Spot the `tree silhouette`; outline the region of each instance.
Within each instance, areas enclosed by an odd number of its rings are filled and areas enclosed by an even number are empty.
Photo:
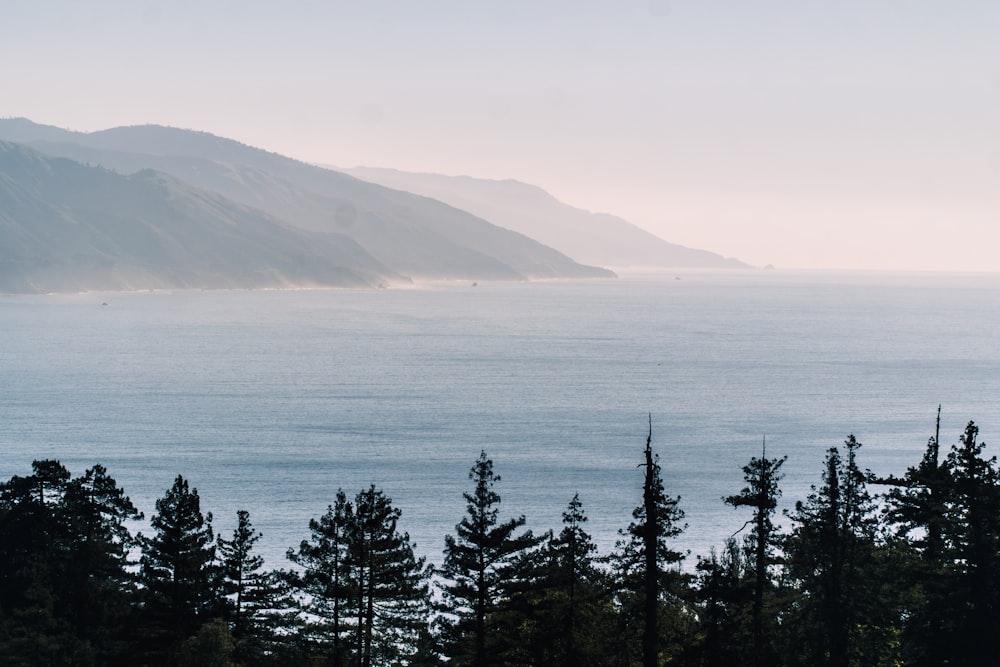
[[[725,498],[726,503],[735,507],[751,507],[755,512],[750,522],[753,528],[748,538],[748,544],[754,556],[754,584],[752,618],[753,652],[755,666],[760,667],[772,661],[766,652],[764,632],[764,599],[769,577],[768,567],[771,561],[774,539],[774,527],[772,517],[776,510],[778,498],[781,494],[778,484],[782,477],[780,469],[787,457],[772,459],[766,458],[766,439],[762,444],[761,458],[754,457],[743,469],[746,485],[739,494]]]
[[[473,492],[463,494],[467,504],[467,513],[456,526],[456,535],[446,535],[444,564],[440,572],[443,581],[442,627],[447,652],[456,664],[470,664],[480,667],[497,663],[499,650],[499,637],[493,624],[505,609],[507,592],[515,585],[518,560],[527,551],[536,547],[545,537],[535,537],[531,531],[517,532],[526,522],[524,515],[501,522],[499,516],[500,497],[493,488],[502,479],[493,472],[493,463],[483,450],[470,471],[469,477],[475,484]]]
[[[150,647],[173,654],[178,651],[181,643],[196,632],[200,626],[210,618],[217,600],[214,579],[215,546],[210,514],[202,514],[197,489],[191,488],[183,476],[178,475],[170,489],[155,504],[157,512],[152,517],[153,537],[143,539],[139,577],[144,590],[144,608]]]

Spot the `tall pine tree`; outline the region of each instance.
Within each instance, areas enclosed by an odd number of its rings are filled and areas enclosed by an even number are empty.
[[[978,666],[992,664],[995,659],[994,641],[1000,631],[1000,475],[995,457],[985,458],[984,453],[985,443],[978,441],[978,427],[970,420],[957,446],[952,447],[947,457],[946,464],[950,480],[948,519],[944,538],[950,546],[950,556],[957,570],[953,579],[953,601],[950,607],[955,610],[957,625],[952,662],[958,665]]]
[[[686,592],[687,578],[678,568],[685,554],[672,548],[671,541],[682,533],[687,524],[682,524],[684,513],[679,506],[679,497],[670,497],[665,491],[659,459],[652,449],[651,417],[644,452],[644,462],[638,466],[644,469],[643,488],[643,503],[632,512],[633,521],[623,533],[613,558],[620,588],[619,600],[624,628],[620,633],[623,643],[619,652],[624,656],[632,647],[628,637],[632,636],[637,624],[641,623],[641,662],[646,667],[657,665],[664,646],[663,635],[675,635],[687,622],[681,599]]]
[[[447,653],[454,664],[482,667],[501,663],[504,649],[501,633],[497,631],[497,624],[509,605],[511,591],[518,583],[516,573],[520,561],[528,551],[536,548],[545,537],[535,537],[530,530],[519,532],[526,522],[525,516],[499,521],[499,504],[501,499],[493,486],[502,480],[493,470],[493,463],[483,451],[471,469],[468,477],[474,482],[474,492],[463,494],[467,504],[467,513],[456,526],[456,534],[446,536],[444,563],[440,573],[443,583],[443,614],[440,618]]]
[[[876,650],[892,648],[885,642],[870,644],[867,637],[879,626],[875,621],[880,603],[875,594],[878,589],[875,565],[877,526],[874,503],[867,489],[867,475],[858,467],[856,455],[861,445],[852,434],[845,442],[847,458],[843,459],[838,448],[828,449],[822,486],[814,489],[805,502],[799,500],[790,516],[794,526],[784,545],[790,574],[803,593],[789,625],[805,633],[789,645],[805,650],[801,664],[847,667],[852,664],[878,664],[883,656],[856,657],[867,647]]]
[[[268,657],[278,652],[295,623],[293,605],[287,584],[276,572],[263,569],[264,560],[253,548],[263,534],[254,529],[247,510],[238,510],[237,523],[231,539],[217,538],[217,548],[220,570],[220,593],[224,596],[223,605],[230,625],[235,657],[249,665],[260,664]]]
[[[753,526],[747,544],[753,554],[753,566],[754,580],[752,613],[753,663],[756,667],[762,667],[773,662],[770,650],[765,641],[765,621],[764,617],[765,595],[770,588],[771,579],[769,569],[773,557],[775,528],[773,524],[772,517],[776,510],[780,491],[778,484],[782,476],[780,469],[787,457],[772,459],[766,458],[766,441],[764,441],[760,458],[754,457],[743,469],[746,485],[739,494],[727,497],[724,502],[735,507],[752,507],[754,514],[749,523]]]
[[[408,534],[399,532],[397,526],[401,512],[382,491],[373,485],[357,494],[355,502],[355,524],[351,533],[351,561],[358,588],[356,656],[361,667],[404,663],[416,653],[418,641],[428,622],[429,610],[429,571],[423,558],[416,558]]]
[[[301,542],[298,550],[288,549],[287,558],[300,569],[287,574],[292,586],[303,594],[302,611],[312,620],[307,628],[305,652],[317,650],[326,655],[330,664],[336,667],[347,666],[359,607],[359,587],[354,575],[353,555],[351,546],[356,523],[353,506],[342,489],[338,489],[334,504],[330,505],[324,515],[309,522],[310,539]]]
[[[197,489],[190,488],[187,480],[178,475],[170,489],[155,504],[157,510],[150,521],[155,534],[143,540],[139,576],[143,591],[145,624],[148,635],[147,646],[162,659],[173,660],[183,641],[192,635],[218,611],[214,572],[215,548],[211,514],[202,514]]]

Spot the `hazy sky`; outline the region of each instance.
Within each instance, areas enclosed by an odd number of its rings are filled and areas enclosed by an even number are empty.
[[[0,113],[85,132],[125,124],[155,123],[204,130],[308,161],[346,166],[363,165],[527,181],[576,206],[617,214],[672,241],[779,267],[1000,270],[1000,3],[996,0],[619,0],[613,1],[480,0],[92,1],[5,0],[0,8]]]

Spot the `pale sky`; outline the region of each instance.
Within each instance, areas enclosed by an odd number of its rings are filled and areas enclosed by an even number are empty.
[[[515,179],[538,185],[573,206],[616,214],[671,241],[777,267],[1000,271],[1000,3],[996,0],[618,0],[614,1],[478,0],[302,0],[282,1],[5,0],[0,7],[0,114],[83,131],[147,122],[203,130],[311,162]]]

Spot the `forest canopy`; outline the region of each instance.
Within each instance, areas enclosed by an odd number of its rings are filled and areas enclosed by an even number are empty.
[[[731,505],[747,523],[735,536],[692,563],[678,545],[685,528],[683,504],[664,484],[652,430],[634,460],[643,473],[643,493],[613,549],[602,554],[587,531],[587,515],[580,494],[568,499],[561,525],[539,534],[501,502],[502,479],[485,450],[471,464],[464,508],[455,504],[455,533],[442,536],[442,566],[434,567],[416,554],[399,507],[375,484],[351,494],[341,489],[304,529],[302,542],[288,548],[286,566],[268,570],[254,548],[261,535],[247,510],[238,511],[234,532],[218,536],[194,486],[180,473],[155,504],[148,536],[129,529],[144,517],[105,467],[97,465],[75,476],[57,460],[35,460],[29,474],[0,482],[0,655],[5,665],[357,665],[617,665],[764,666],[992,665],[992,640],[1000,629],[1000,471],[971,421],[954,444],[944,447],[935,432],[919,461],[896,477],[877,478],[861,466],[862,444],[852,436],[827,451],[812,489],[777,521],[784,457],[769,458],[765,448],[743,466],[744,486],[718,502]]]

